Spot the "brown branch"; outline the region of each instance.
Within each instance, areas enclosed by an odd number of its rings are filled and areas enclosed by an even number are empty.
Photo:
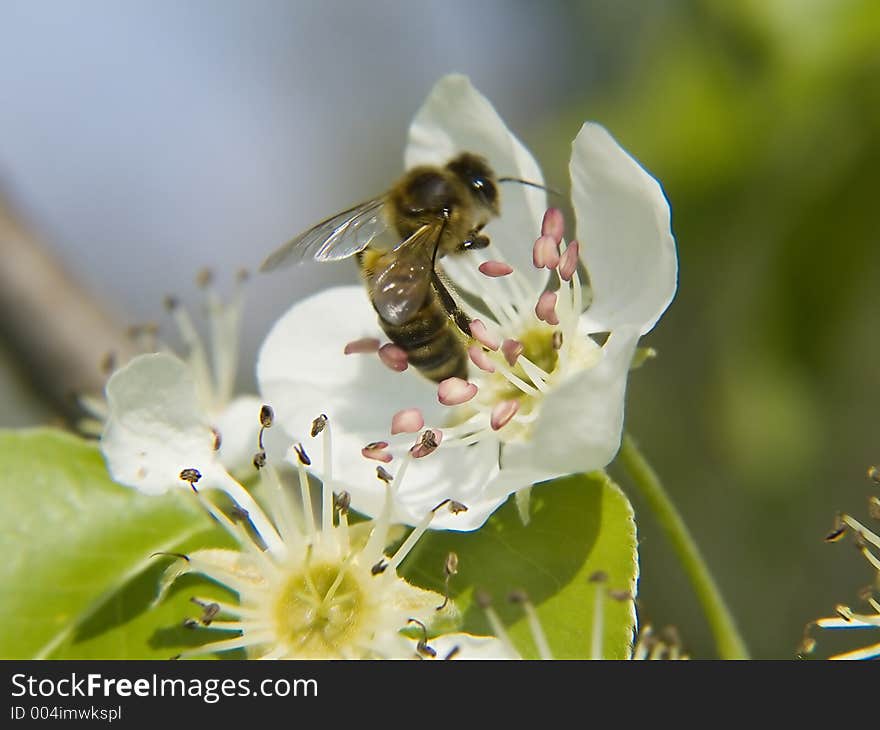
[[[40,243],[14,213],[8,203],[0,197],[0,332],[0,336],[23,365],[25,373],[39,393],[61,413],[68,416],[77,415],[73,397],[76,393],[101,390],[106,376],[100,365],[111,352],[123,362],[134,353],[133,345],[126,336],[124,327],[112,317],[90,293],[78,283]]]

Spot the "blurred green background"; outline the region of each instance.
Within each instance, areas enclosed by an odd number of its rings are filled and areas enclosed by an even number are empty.
[[[680,259],[680,290],[671,308],[645,342],[658,350],[659,358],[632,375],[626,421],[671,491],[713,569],[756,658],[794,658],[805,624],[842,602],[855,604],[857,591],[872,575],[850,544],[825,545],[823,539],[839,509],[867,520],[867,466],[880,460],[877,424],[880,407],[880,339],[877,326],[880,258],[876,172],[880,158],[880,5],[870,0],[674,0],[646,2],[601,2],[493,2],[490,9],[526,31],[535,23],[546,33],[506,71],[492,53],[517,54],[517,48],[492,34],[492,13],[481,11],[487,46],[436,52],[420,71],[426,82],[366,116],[383,134],[359,156],[347,158],[345,180],[320,177],[317,195],[290,220],[276,214],[277,227],[254,231],[248,243],[222,247],[240,257],[267,252],[288,233],[385,185],[398,174],[405,125],[433,81],[447,71],[466,70],[538,157],[551,184],[566,187],[569,143],[584,119],[598,119],[662,182],[671,203]],[[653,624],[676,624],[692,656],[713,656],[711,636],[680,569],[638,495],[629,491],[636,507],[641,540],[640,610]],[[51,413],[16,366],[14,342],[0,349],[7,426],[43,422]],[[48,238],[63,227],[46,221],[7,161],[4,182]],[[153,281],[153,304],[101,290],[123,317],[140,317],[166,293]],[[248,326],[245,363],[280,307],[278,303]],[[454,3],[442,32],[452,35],[469,15]],[[352,82],[362,90],[392,82],[378,74]],[[281,193],[265,202],[266,213],[292,207]],[[350,119],[346,145],[361,144],[366,135]],[[427,32],[414,15],[402,21],[401,33]],[[541,70],[519,83],[508,78],[535,64]],[[76,249],[59,247],[58,254],[75,270]],[[302,288],[273,294],[277,303],[309,291]],[[181,265],[168,275],[192,278],[196,266]],[[820,651],[841,646],[836,637],[820,636]],[[202,255],[205,260],[217,238],[206,234]],[[380,3],[393,27],[395,3]],[[241,383],[252,388],[250,365],[245,365]],[[342,80],[326,94],[339,97],[346,91]],[[96,290],[102,271],[83,276]],[[248,213],[260,218],[261,205],[250,205]],[[258,286],[251,301],[269,295]],[[418,56],[399,60],[418,66]],[[295,172],[308,180],[308,167]]]
[[[681,264],[679,296],[649,340],[661,357],[630,380],[628,423],[674,495],[718,577],[755,657],[792,657],[805,623],[820,614],[829,615],[836,602],[853,603],[857,589],[870,583],[871,571],[849,544],[825,545],[822,539],[838,509],[867,520],[865,467],[880,459],[878,297],[880,258],[877,212],[880,119],[880,4],[868,1],[721,2],[682,2],[641,31],[638,49],[609,81],[569,110],[569,119],[598,118],[661,180],[671,202]],[[649,517],[640,521],[643,612],[660,620],[677,622],[697,656],[708,654],[706,629],[663,539]],[[545,129],[545,160],[557,149],[554,129]],[[820,648],[838,645],[823,635]]]

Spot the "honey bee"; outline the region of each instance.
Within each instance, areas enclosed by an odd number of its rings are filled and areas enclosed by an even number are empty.
[[[321,262],[335,261],[355,256],[371,302],[386,336],[407,353],[408,362],[434,383],[453,376],[466,379],[468,368],[467,345],[471,338],[469,317],[460,307],[444,281],[437,262],[447,255],[458,255],[488,246],[491,240],[482,231],[489,221],[500,214],[498,182],[512,181],[543,187],[515,178],[498,178],[483,157],[464,151],[443,166],[419,166],[410,170],[384,194],[330,217],[294,238],[269,256],[261,266],[262,272],[309,260]]]

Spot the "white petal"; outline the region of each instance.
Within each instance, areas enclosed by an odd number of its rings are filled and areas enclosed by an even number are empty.
[[[474,88],[466,76],[450,75],[441,79],[434,87],[425,103],[416,115],[409,131],[409,139],[405,155],[406,168],[422,164],[443,165],[460,152],[466,151],[485,156],[497,175],[516,177],[542,184],[544,180],[539,167],[530,153],[508,129],[489,101]],[[532,245],[540,232],[541,221],[547,206],[547,196],[543,191],[515,183],[503,183],[501,187],[501,218],[491,223],[486,230],[493,244],[487,251],[491,258],[502,258],[528,278],[533,290],[537,292],[543,287],[545,275],[533,267],[531,260]]]
[[[412,372],[396,373],[384,366],[375,354],[343,354],[346,343],[365,337],[385,338],[376,321],[376,315],[363,288],[359,286],[345,286],[326,289],[298,302],[276,322],[262,346],[257,362],[257,376],[262,396],[275,410],[277,418],[295,437],[307,433],[311,420],[323,412],[328,416],[335,433],[341,429],[352,433],[369,434],[368,440],[376,440],[389,429],[393,414],[404,407],[422,408],[427,417],[439,412],[440,407],[436,400],[436,386]]]
[[[643,335],[652,328],[673,299],[677,284],[677,255],[671,230],[669,206],[660,185],[598,124],[586,123],[574,141],[570,169],[572,184],[572,200],[577,220],[577,233],[590,279],[594,299],[584,316],[591,332],[610,331],[621,325],[637,326]]]
[[[191,372],[185,363],[172,355],[160,353],[139,356],[114,373],[106,387],[109,415],[101,442],[101,446],[111,475],[116,481],[148,493],[157,494],[175,486],[185,485],[178,476],[184,468],[196,468],[210,481],[214,468],[213,434],[204,421]]]
[[[451,658],[455,660],[479,660],[492,659],[511,660],[523,658],[514,652],[505,644],[497,638],[488,636],[479,636],[463,633],[439,635],[427,643],[435,651],[438,659],[443,659],[455,650],[455,652]]]
[[[413,378],[403,377],[382,365],[375,354],[344,354],[345,344],[361,338],[375,338],[388,341],[377,322],[377,316],[363,286],[337,286],[320,291],[294,304],[275,324],[262,345],[257,364],[257,376],[260,384],[291,379],[329,388],[349,388],[366,382],[398,385]],[[415,389],[424,395],[425,387]],[[415,381],[426,387],[427,381]]]
[[[562,476],[569,472],[560,472],[554,465],[546,466],[534,457],[533,446],[531,442],[525,444],[510,444],[505,447],[505,468],[499,472],[495,479],[487,485],[485,492],[489,496],[493,496],[504,501],[512,494],[546,480]]]
[[[634,328],[622,328],[612,332],[602,350],[602,360],[592,368],[575,373],[545,396],[530,443],[516,448],[506,448],[504,454],[505,471],[509,468],[531,475],[541,470],[549,472],[544,478],[599,469],[611,462],[619,447],[623,423],[625,391],[629,367],[640,333]]]
[[[498,476],[498,444],[494,439],[488,438],[471,447],[441,446],[433,454],[413,462],[409,465],[399,493],[395,513],[398,520],[411,524],[418,522],[429,511],[446,499],[452,499],[466,505],[467,511],[453,514],[444,508],[437,512],[431,523],[431,529],[447,529],[459,531],[469,531],[479,529],[488,518],[505,500],[506,496],[486,495],[486,487]]]
[[[459,531],[477,530],[508,496],[486,495],[486,487],[497,475],[497,444],[489,439],[469,448],[441,447],[429,456],[411,461],[408,465],[393,507],[391,522],[410,525],[418,524],[436,506],[449,498],[466,505],[466,511],[454,515],[446,508],[439,509],[430,524],[431,529],[447,529]],[[387,487],[375,477],[377,462],[361,458],[359,452],[364,438],[336,429],[333,434],[335,459],[334,466],[334,480],[340,483],[333,491],[343,488],[350,493],[352,507],[363,514],[375,516],[381,512],[385,503]],[[405,459],[399,456],[383,467],[393,475],[397,475]],[[313,462],[321,463],[320,457],[310,452]],[[347,457],[353,450],[357,455],[353,458]],[[339,456],[343,449],[346,456]]]
[[[218,455],[220,461],[227,470],[233,473],[246,469],[253,474],[253,457],[258,449],[258,434],[260,427],[259,417],[262,401],[255,396],[240,396],[232,401],[213,421],[211,425],[217,430],[221,438],[221,445]]]
[[[292,307],[274,326],[264,343],[258,359],[257,376],[263,400],[274,408],[278,424],[292,437],[303,442],[317,474],[326,474],[320,436],[313,440],[308,435],[312,419],[323,412],[329,418],[333,449],[333,479],[351,494],[353,508],[370,516],[378,515],[384,503],[386,487],[376,476],[377,462],[363,458],[360,450],[369,442],[389,439],[392,416],[402,408],[420,408],[428,425],[442,425],[449,411],[437,402],[437,386],[411,369],[399,374],[383,366],[375,354],[343,355],[345,343],[364,337],[382,337],[373,310],[362,287],[335,287],[306,298]],[[468,511],[454,516],[443,510],[437,516],[431,526],[465,530],[477,529],[499,504],[499,497],[485,498],[484,487],[497,473],[498,444],[492,438],[471,448],[441,447],[430,456],[412,461],[403,480],[392,519],[409,524],[418,523],[428,511],[448,497],[468,505]],[[398,458],[384,466],[395,475],[403,460]]]

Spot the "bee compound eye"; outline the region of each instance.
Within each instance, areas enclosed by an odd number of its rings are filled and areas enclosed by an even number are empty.
[[[486,178],[477,176],[471,179],[471,187],[477,199],[485,205],[489,207],[493,206],[497,200],[497,190],[493,182]]]

